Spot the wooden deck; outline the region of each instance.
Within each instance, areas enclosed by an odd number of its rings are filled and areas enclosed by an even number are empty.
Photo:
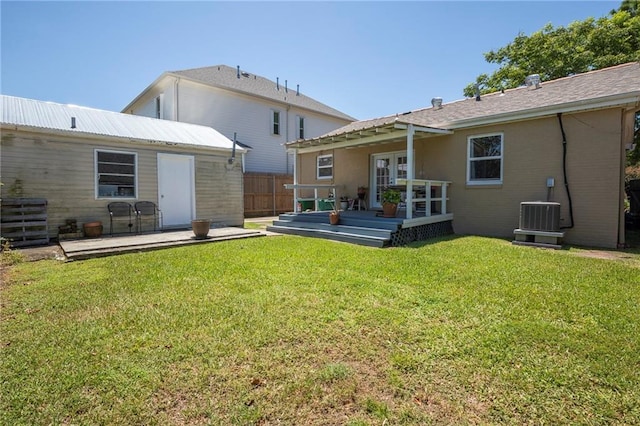
[[[211,228],[207,239],[195,239],[194,235],[192,230],[184,230],[134,235],[128,235],[107,236],[99,238],[87,238],[75,240],[68,240],[60,241],[59,244],[68,260],[77,260],[134,252],[146,251],[183,245],[208,243],[233,239],[265,236],[264,232],[235,227]]]
[[[382,218],[377,210],[358,211],[348,210],[340,212],[340,221],[338,225],[329,225],[329,211],[319,211],[296,213],[288,213],[280,215],[267,230],[274,232],[328,239],[375,247],[400,246],[413,242],[453,233],[452,226],[453,214],[436,214],[428,216],[415,214],[412,219],[402,218],[404,211],[399,211],[397,217],[391,218]]]

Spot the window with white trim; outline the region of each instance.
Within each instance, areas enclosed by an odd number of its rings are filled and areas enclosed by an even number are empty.
[[[96,198],[137,198],[137,154],[129,152],[102,150],[95,150],[96,192]]]
[[[304,130],[305,118],[301,116],[298,116],[298,139],[304,139],[305,136],[303,135],[305,134]]]
[[[272,110],[272,134],[275,135],[280,135],[280,111],[274,110]]]
[[[163,95],[161,94],[155,98],[155,118],[162,119],[163,117],[162,109],[163,105]]]
[[[333,154],[327,155],[319,155],[317,158],[317,179],[329,179],[333,178]]]
[[[467,163],[467,183],[472,185],[476,184],[480,185],[485,184],[501,184],[503,177],[503,133],[469,136],[468,138]]]

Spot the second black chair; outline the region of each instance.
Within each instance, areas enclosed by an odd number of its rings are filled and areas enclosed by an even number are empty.
[[[158,219],[160,219],[160,227],[162,227],[161,222],[161,213],[156,204],[150,201],[140,201],[135,203],[135,211],[137,223],[137,231],[139,234],[142,230],[142,221],[145,217],[150,219],[153,218],[153,231],[157,231]]]
[[[113,202],[108,204],[108,209],[110,217],[110,235],[113,236],[113,224],[114,220],[124,219],[128,219],[128,224],[129,232],[132,233],[133,223],[132,218],[133,208],[130,203],[124,202]]]

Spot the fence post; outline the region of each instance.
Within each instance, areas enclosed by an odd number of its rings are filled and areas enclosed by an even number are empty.
[[[273,197],[272,195],[273,207],[273,216],[277,215],[276,214],[276,176],[274,175],[272,175],[272,189]]]

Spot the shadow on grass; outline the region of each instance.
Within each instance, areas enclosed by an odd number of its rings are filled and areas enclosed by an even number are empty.
[[[427,246],[434,245],[439,243],[448,241],[452,241],[463,238],[468,237],[468,235],[462,235],[453,234],[439,237],[435,237],[427,240],[417,241],[412,242],[402,247],[411,248],[419,248]]]

